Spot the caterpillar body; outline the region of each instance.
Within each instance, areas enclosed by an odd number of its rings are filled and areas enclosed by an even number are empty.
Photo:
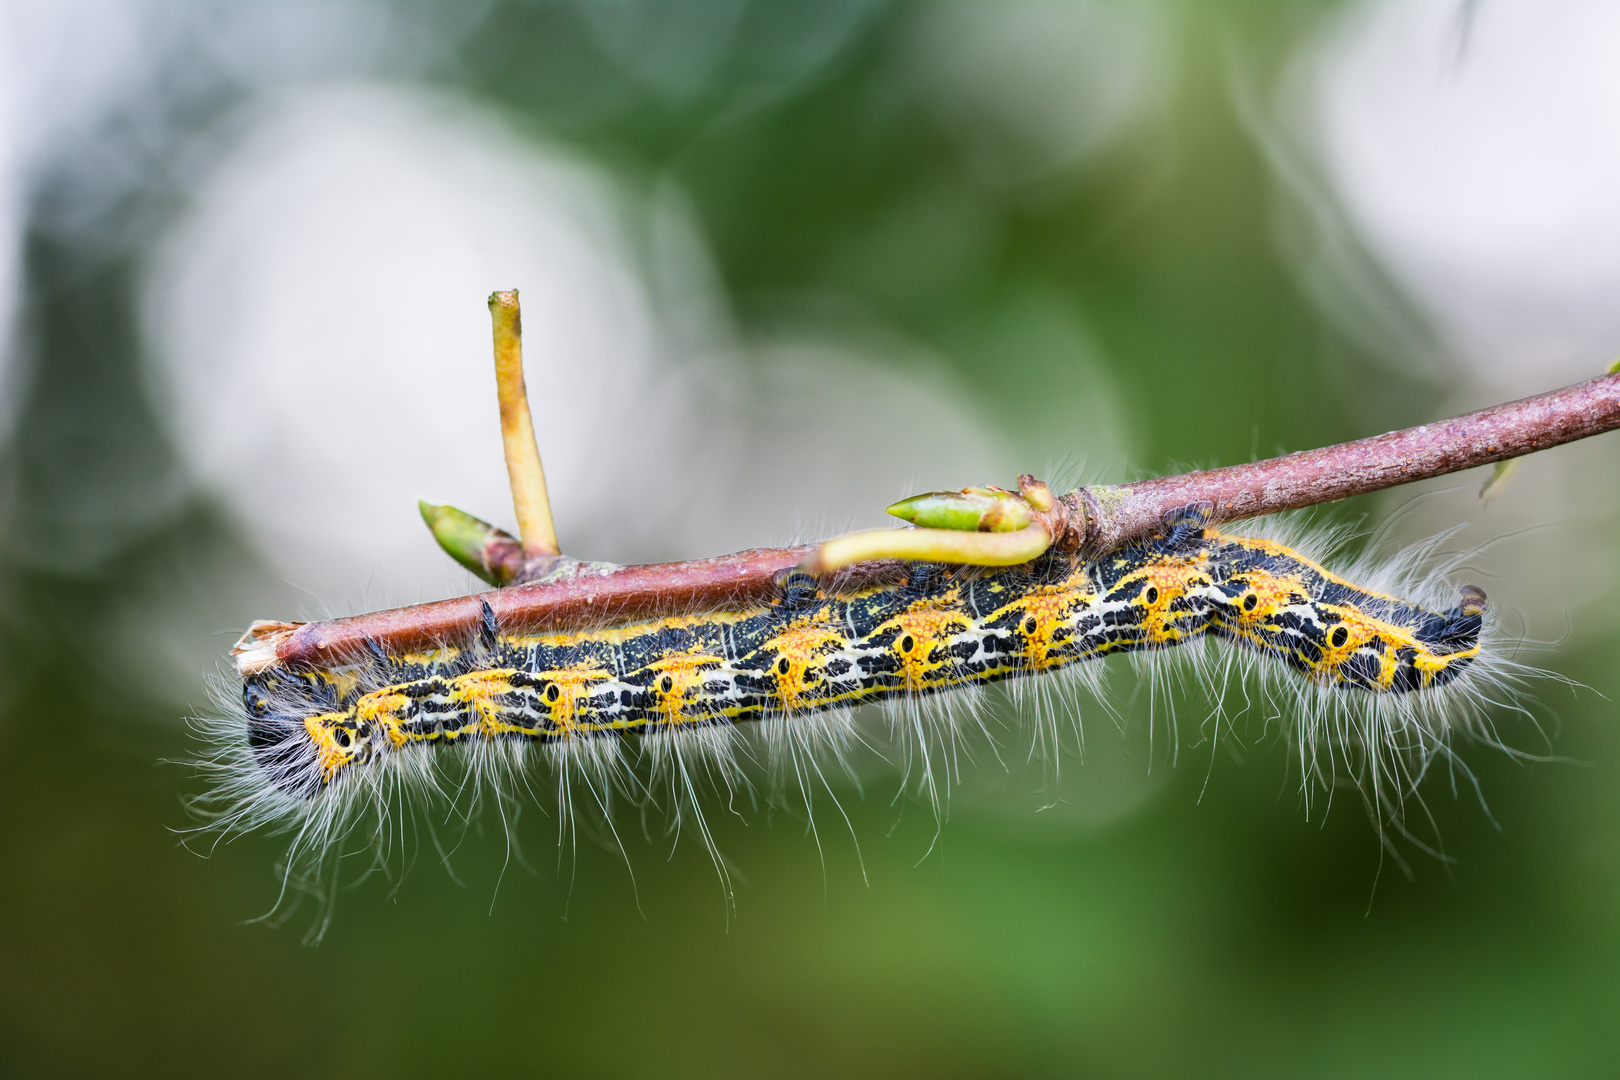
[[[1399,816],[1399,803],[1456,726],[1484,735],[1481,705],[1515,698],[1506,660],[1481,659],[1487,616],[1484,592],[1465,584],[1449,607],[1406,600],[1347,581],[1287,544],[1210,528],[1208,503],[1168,514],[1158,534],[1094,559],[1050,553],[1025,565],[994,569],[910,563],[886,583],[849,588],[789,574],[772,603],[571,631],[504,633],[487,606],[477,638],[397,657],[375,648],[338,668],[308,671],[270,667],[243,680],[241,713],[222,727],[224,746],[211,762],[223,781],[212,794],[215,822],[229,829],[275,823],[295,831],[294,855],[315,856],[354,826],[356,809],[377,805],[380,836],[388,799],[403,787],[437,788],[436,747],[467,747],[480,783],[522,763],[524,747],[538,747],[560,767],[566,806],[569,767],[586,766],[585,782],[602,808],[624,745],[707,749],[723,769],[736,767],[726,737],[746,720],[786,731],[794,748],[838,750],[853,706],[889,700],[916,722],[923,704],[951,691],[1071,670],[1115,653],[1156,653],[1211,638],[1227,644],[1229,659],[1257,661],[1294,688],[1303,772],[1318,780],[1349,767],[1379,816]],[[683,800],[695,799],[689,774],[681,768]]]

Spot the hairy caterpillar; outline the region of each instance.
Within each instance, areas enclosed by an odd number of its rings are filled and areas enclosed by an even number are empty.
[[[1168,514],[1158,534],[1095,559],[1051,553],[1024,565],[995,569],[916,563],[898,567],[890,580],[853,589],[795,574],[784,577],[775,603],[562,632],[504,633],[488,607],[476,639],[395,657],[376,647],[333,670],[266,669],[243,680],[241,713],[224,727],[214,808],[226,828],[277,822],[295,831],[294,854],[315,855],[354,825],[356,809],[382,804],[402,786],[436,789],[436,748],[463,746],[488,778],[521,764],[524,747],[542,748],[561,766],[566,798],[570,767],[603,807],[624,747],[639,737],[674,756],[689,799],[691,781],[678,754],[701,747],[722,770],[736,770],[727,737],[742,721],[762,721],[785,732],[794,751],[833,748],[850,735],[850,708],[871,701],[899,702],[915,725],[925,723],[912,703],[991,682],[1049,675],[1113,654],[1166,650],[1208,638],[1230,644],[1229,658],[1259,660],[1299,687],[1302,767],[1318,780],[1350,769],[1377,810],[1393,813],[1454,726],[1478,714],[1490,688],[1508,691],[1499,657],[1479,674],[1487,616],[1483,591],[1465,584],[1450,607],[1425,606],[1350,583],[1285,544],[1208,527],[1208,503]]]

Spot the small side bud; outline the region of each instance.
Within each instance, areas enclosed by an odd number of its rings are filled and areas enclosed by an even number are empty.
[[[1018,479],[1019,492],[1030,507],[1039,512],[1051,511],[1055,506],[1056,500],[1048,485],[1029,474],[1021,474]]]
[[[1034,520],[1030,503],[1017,493],[991,488],[966,488],[956,492],[935,492],[911,497],[887,507],[887,513],[920,527],[966,531],[993,532],[1014,532],[1025,528]]]
[[[518,548],[518,540],[502,530],[452,506],[432,504],[419,499],[418,506],[423,519],[441,548],[457,562],[480,579],[492,585],[503,585],[510,577],[505,565],[507,560],[498,557]]]

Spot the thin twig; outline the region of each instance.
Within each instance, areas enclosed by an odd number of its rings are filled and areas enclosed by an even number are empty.
[[[1166,512],[1193,503],[1212,503],[1214,521],[1228,521],[1297,509],[1504,460],[1620,428],[1620,374],[1611,374],[1566,388],[1432,424],[1259,462],[1119,485],[1075,489],[1035,515],[1060,551],[1101,553],[1159,529]],[[503,631],[526,632],[654,614],[694,613],[736,602],[767,599],[777,594],[780,578],[813,554],[816,547],[756,550],[691,562],[605,568],[598,564],[579,564],[568,576],[446,601],[316,623],[255,623],[233,651],[244,674],[272,665],[319,666],[344,662],[372,644],[396,654],[464,638],[476,630],[487,602]],[[840,573],[837,586],[894,578],[897,563],[865,562]]]
[[[536,439],[524,377],[521,338],[521,315],[517,290],[491,293],[488,304],[492,317],[496,376],[503,442],[519,535],[524,553],[529,556],[556,556],[560,552]]]
[[[1089,492],[1097,506],[1087,509],[1087,525],[1080,538],[1088,551],[1103,552],[1154,530],[1166,511],[1196,502],[1213,502],[1215,521],[1231,521],[1320,504],[1525,455],[1620,427],[1620,376],[1606,375],[1571,386],[1450,419],[1321,449],[1302,451],[1265,461],[1136,482],[1116,487],[1093,487],[1062,497],[1066,503]]]

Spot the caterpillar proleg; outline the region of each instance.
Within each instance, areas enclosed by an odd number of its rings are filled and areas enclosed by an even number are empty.
[[[1095,558],[1052,551],[1026,564],[994,569],[910,562],[853,587],[792,572],[783,576],[773,601],[555,632],[506,632],[487,603],[472,637],[397,656],[374,645],[325,670],[263,669],[243,679],[237,717],[223,726],[214,809],[227,828],[277,824],[293,831],[293,860],[318,858],[372,809],[380,829],[396,793],[442,789],[440,755],[463,754],[476,784],[505,785],[540,759],[557,770],[565,803],[570,789],[586,790],[604,811],[612,790],[634,793],[625,766],[636,751],[651,753],[684,786],[701,766],[739,783],[736,758],[758,744],[786,741],[788,753],[835,757],[859,733],[850,712],[858,705],[886,701],[903,738],[949,737],[953,698],[988,683],[1070,678],[1108,656],[1196,650],[1207,668],[1258,666],[1270,686],[1287,688],[1305,785],[1353,777],[1378,815],[1391,816],[1456,729],[1483,734],[1483,704],[1515,700],[1510,663],[1488,653],[1491,630],[1484,592],[1469,584],[1408,600],[1350,582],[1288,544],[1212,528],[1206,503],[1169,513],[1158,533]],[[763,722],[773,734],[742,746],[737,740],[750,722]],[[676,800],[697,813],[690,790]]]

